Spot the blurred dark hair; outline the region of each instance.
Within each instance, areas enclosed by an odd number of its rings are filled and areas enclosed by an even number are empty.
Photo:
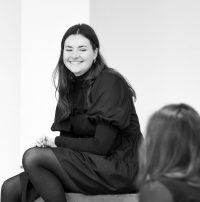
[[[151,116],[146,129],[146,135],[144,141],[141,146],[139,153],[140,165],[140,169],[138,177],[138,181],[140,185],[144,184],[147,180],[155,180],[164,175],[170,177],[185,179],[189,182],[196,182],[200,183],[200,118],[198,112],[190,106],[186,104],[172,104],[165,106]]]

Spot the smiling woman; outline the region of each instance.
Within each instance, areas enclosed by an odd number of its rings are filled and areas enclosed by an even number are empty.
[[[64,35],[61,44],[61,48],[59,60],[53,74],[58,99],[54,122],[51,127],[52,131],[59,131],[60,135],[52,139],[46,137],[38,139],[36,143],[36,147],[28,149],[24,154],[23,161],[24,172],[16,176],[5,181],[2,187],[2,202],[29,202],[34,201],[39,195],[47,202],[66,202],[65,192],[71,192],[87,194],[117,194],[138,192],[135,184],[135,180],[138,170],[138,147],[142,138],[138,117],[134,106],[133,97],[136,98],[135,92],[121,74],[110,68],[106,65],[100,53],[100,47],[98,39],[95,32],[89,25],[83,24],[71,26]]]
[[[79,34],[75,34],[77,35],[72,35],[70,36],[66,39],[64,44],[63,59],[65,66],[72,72],[73,72],[75,76],[79,76],[83,74],[88,71],[94,61],[96,60],[97,54],[98,49],[93,50],[92,46],[89,40],[83,36]]]

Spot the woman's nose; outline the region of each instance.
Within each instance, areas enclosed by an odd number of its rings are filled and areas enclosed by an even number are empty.
[[[77,50],[73,50],[72,52],[72,56],[73,58],[77,58],[79,55],[78,56],[78,51]]]

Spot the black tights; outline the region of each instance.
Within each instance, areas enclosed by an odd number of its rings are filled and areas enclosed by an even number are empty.
[[[34,147],[36,148],[31,148],[26,151],[23,157],[23,166],[25,171],[28,175],[28,177],[36,190],[39,194],[43,198],[45,202],[53,202],[57,201],[62,202],[66,202],[64,186],[65,183],[63,179],[66,178],[62,176],[66,175],[55,155],[50,148],[38,148]],[[16,176],[5,181],[2,187],[1,196],[1,202],[21,202],[21,190],[20,179],[19,175]]]
[[[1,191],[1,202],[20,202],[21,200],[21,189],[20,176],[18,175],[16,176],[15,176],[5,181],[2,186]]]

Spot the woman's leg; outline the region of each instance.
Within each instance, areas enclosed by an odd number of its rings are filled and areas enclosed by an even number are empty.
[[[10,178],[3,183],[1,190],[1,202],[20,202],[21,200],[21,190],[20,175],[17,175],[15,176],[11,178]]]
[[[34,187],[46,202],[53,202],[57,201],[62,202],[66,202],[64,186],[63,187],[64,180],[63,182],[63,177],[65,173],[55,155],[50,148],[36,148],[36,147],[30,149],[26,151],[23,157],[23,164],[25,171],[28,175],[28,176]]]

